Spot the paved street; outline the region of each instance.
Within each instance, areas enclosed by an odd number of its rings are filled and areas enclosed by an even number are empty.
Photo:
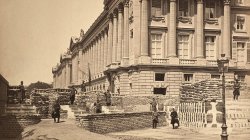
[[[146,128],[148,129],[135,130],[123,132],[110,133],[105,135],[96,134],[77,127],[75,124],[74,120],[64,120],[60,123],[53,123],[53,119],[47,119],[43,120],[38,124],[27,127],[22,134],[22,139],[27,140],[33,139],[40,140],[98,140],[118,140],[116,139],[125,140],[220,140],[220,136],[221,130],[220,128],[216,129],[200,129],[199,131],[196,129],[190,129],[181,127],[178,129],[171,129],[171,127],[161,127],[156,129]],[[250,134],[250,129],[244,128],[246,129],[238,129],[234,130],[230,129],[228,130],[229,134],[229,140],[249,140]]]
[[[25,128],[23,133],[22,134],[22,139],[25,140],[115,140],[115,138],[113,138],[106,136],[94,133],[92,133],[88,131],[77,127],[75,124],[74,120],[66,119],[68,120],[62,120],[62,122],[58,123],[54,123],[52,119],[45,119],[47,120],[42,120],[39,124],[33,125]]]

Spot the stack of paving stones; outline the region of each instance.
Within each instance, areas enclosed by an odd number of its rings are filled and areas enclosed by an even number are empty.
[[[61,105],[69,104],[68,94],[69,94],[67,90],[52,90],[54,89],[47,90],[43,90],[35,89],[37,90],[33,90],[31,96],[31,104],[35,106],[36,108],[37,113],[41,115],[42,118],[51,118],[52,109],[53,105],[58,98],[59,100]],[[61,110],[60,115],[61,113],[61,118],[67,118],[67,110]]]
[[[37,113],[41,115],[42,118],[48,118],[49,112],[48,113],[49,109],[49,97],[50,93],[43,91],[41,92],[40,90],[38,93],[38,90],[34,90],[34,92],[33,90],[30,97],[31,103],[31,104],[35,106],[36,108]]]
[[[17,118],[15,117],[17,116],[11,115],[2,115],[4,116],[0,116],[0,139],[21,139],[21,134],[23,130],[23,128],[20,124]]]
[[[104,134],[105,133],[116,132],[129,130],[145,128],[152,127],[152,112],[139,112],[137,113],[122,113],[102,114],[97,114],[78,116],[80,121],[78,122],[80,122],[79,126],[92,132]],[[165,117],[166,113],[164,112],[159,112],[160,116],[159,117],[159,121],[158,126],[166,126],[166,119]]]
[[[39,123],[41,120],[41,118],[39,114],[37,114],[35,109],[34,106],[23,104],[8,104],[7,108],[6,106],[6,111],[5,113],[6,117],[15,118],[15,122],[16,122],[22,127],[26,127],[26,126]],[[10,120],[13,121],[13,120],[14,119]]]
[[[208,101],[212,101],[221,100],[221,81],[217,80],[204,80],[206,81],[202,81],[192,84],[185,84],[185,83],[182,85],[180,90],[181,92],[180,99],[181,97],[181,102],[191,102]]]

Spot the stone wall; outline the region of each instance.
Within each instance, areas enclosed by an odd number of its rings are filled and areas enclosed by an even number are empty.
[[[15,115],[4,115],[0,116],[0,138],[5,139],[21,139],[21,134],[25,126],[31,125],[39,123],[41,120],[39,116],[33,115],[13,116]]]
[[[148,128],[152,127],[152,112],[143,112],[139,113],[122,113],[102,114],[86,115],[78,116],[78,126],[88,130],[92,132],[104,134],[103,133],[115,132],[122,131],[126,131],[135,129]],[[167,125],[165,116],[166,116],[165,112],[159,112],[160,116],[159,117],[159,121],[158,126],[165,126]]]

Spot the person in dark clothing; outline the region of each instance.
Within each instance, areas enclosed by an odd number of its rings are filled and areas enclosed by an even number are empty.
[[[104,93],[106,98],[106,104],[107,106],[111,106],[111,94],[109,90],[106,90],[108,91]]]
[[[86,86],[84,81],[82,81],[81,87],[81,91],[86,92]]]
[[[58,124],[60,120],[60,112],[61,106],[60,108],[59,100],[56,100],[55,104],[53,105],[52,118],[54,118],[54,122],[56,122],[56,118],[58,118],[57,121]]]
[[[101,104],[99,100],[99,98],[97,98],[97,102],[95,103],[96,109],[96,113],[102,113],[102,108]]]
[[[152,113],[152,117],[153,129],[157,128],[157,123],[159,122],[158,117],[159,117],[159,113],[157,111]]]
[[[152,111],[156,112],[157,110],[157,102],[155,98],[153,98],[153,101],[151,103]]]
[[[21,96],[20,101],[20,103],[23,103],[25,98],[25,89],[23,83],[23,81],[21,81],[21,84],[19,86]]]
[[[73,105],[75,100],[75,95],[77,94],[77,90],[73,87],[75,86],[72,86],[70,93],[71,91],[70,96],[71,105]]]
[[[240,83],[238,81],[240,80],[236,79],[233,87],[234,88],[233,93],[234,97],[232,98],[237,101],[240,94]]]
[[[174,130],[175,128],[174,124],[177,123],[179,128],[179,124],[178,115],[174,108],[173,109],[173,110],[170,115],[171,117],[171,123],[173,127]]]

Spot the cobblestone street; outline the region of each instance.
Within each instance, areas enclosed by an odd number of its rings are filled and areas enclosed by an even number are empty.
[[[124,140],[220,140],[220,135],[221,129],[202,129],[198,130],[185,128],[181,127],[178,129],[171,129],[171,127],[162,127],[155,129],[148,128],[146,129],[136,130],[123,132],[109,133],[105,135],[98,134],[94,133],[88,131],[77,127],[74,121],[70,119],[64,120],[60,123],[53,123],[53,120],[49,119],[45,119],[47,120],[43,120],[38,124],[27,127],[22,134],[22,139],[27,140],[33,139],[42,140],[82,140],[84,139],[89,140],[113,140],[117,139]],[[250,136],[250,129],[244,128],[246,129],[237,129],[235,130],[229,129],[229,140],[248,140]]]

